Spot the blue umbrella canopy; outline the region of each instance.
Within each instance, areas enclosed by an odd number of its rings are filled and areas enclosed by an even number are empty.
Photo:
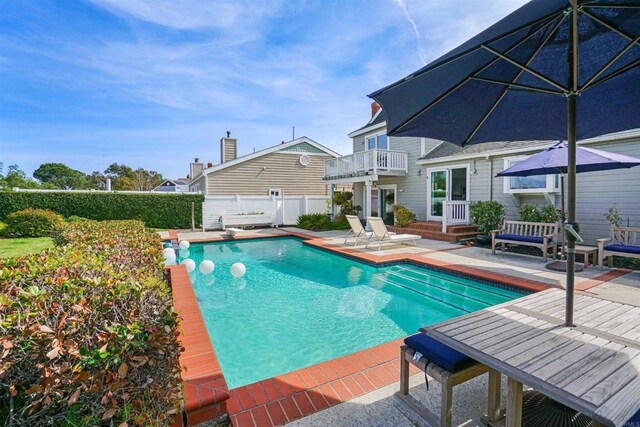
[[[572,6],[570,0],[533,0],[465,43],[403,79],[371,94],[382,106],[386,115],[388,134],[394,136],[421,136],[444,140],[460,145],[490,141],[531,140],[567,140],[567,96],[574,93],[579,94],[576,116],[577,140],[623,130],[640,127],[640,42],[640,0],[577,0],[577,49],[572,52]],[[576,53],[576,78],[574,89],[572,69],[567,62]]]
[[[556,174],[561,173],[566,174],[568,165],[568,146],[566,142],[560,142],[528,158],[519,162],[515,165],[497,174],[498,177],[513,176],[526,176]],[[576,173],[599,171],[634,167],[640,165],[640,159],[629,156],[581,146],[576,147]]]
[[[567,139],[568,215],[566,226],[572,235],[580,229],[576,221],[576,140],[640,127],[640,114],[636,113],[640,105],[640,0],[533,0],[460,46],[399,81],[369,95],[383,106],[389,136],[431,137],[462,145],[492,141]],[[565,325],[573,326],[573,299],[575,279],[575,241],[572,236],[567,245],[567,260]]]

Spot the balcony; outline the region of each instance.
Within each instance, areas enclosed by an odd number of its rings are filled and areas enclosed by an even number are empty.
[[[355,178],[362,176],[393,175],[406,175],[408,172],[408,154],[404,152],[390,150],[375,149],[365,151],[357,152],[353,154],[335,159],[330,159],[325,161],[324,180],[333,180]]]

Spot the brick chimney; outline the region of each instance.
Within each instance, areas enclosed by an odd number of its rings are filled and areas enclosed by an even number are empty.
[[[220,143],[221,163],[224,163],[233,160],[237,157],[237,139],[231,137],[231,131],[226,131],[227,135],[225,138],[221,138]]]
[[[375,101],[374,100],[371,104],[371,117],[373,118],[378,111],[380,110],[381,106]]]
[[[191,179],[197,178],[202,172],[204,168],[204,164],[199,161],[199,158],[195,158],[193,162],[190,163],[190,175]]]

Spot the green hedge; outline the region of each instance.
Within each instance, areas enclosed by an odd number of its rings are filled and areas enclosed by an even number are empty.
[[[0,425],[27,426],[167,426],[178,413],[181,399],[181,380],[179,360],[181,346],[177,338],[177,319],[162,263],[162,248],[159,235],[146,229],[140,221],[81,221],[64,224],[56,233],[56,247],[37,254],[0,260]]]
[[[123,220],[134,219],[143,221],[148,227],[163,228],[191,228],[191,203],[195,202],[195,222],[198,227],[202,222],[202,209],[201,205],[205,196],[189,194],[159,194],[155,193],[139,194],[96,192],[10,192],[0,192],[0,220],[4,220],[10,213],[29,208],[49,209],[59,213],[65,217],[76,216],[97,220]]]

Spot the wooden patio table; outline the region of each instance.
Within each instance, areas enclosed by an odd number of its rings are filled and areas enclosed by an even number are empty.
[[[575,295],[575,327],[564,327],[564,311],[565,291],[558,289],[550,289],[422,329],[426,334],[491,368],[508,376],[508,389],[506,426],[520,426],[522,421],[522,388],[525,384],[559,402],[591,417],[598,423],[610,426],[621,426],[640,409],[640,307],[580,294]]]

